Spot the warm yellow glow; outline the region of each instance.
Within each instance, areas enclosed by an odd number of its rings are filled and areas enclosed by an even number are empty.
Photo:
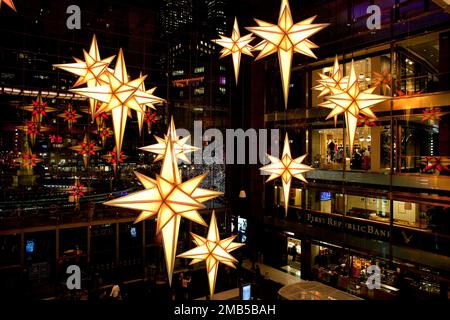
[[[220,35],[221,39],[217,39],[211,40],[214,42],[222,46],[221,54],[220,58],[226,57],[231,54],[232,55],[234,70],[236,85],[238,82],[239,70],[240,66],[241,54],[245,54],[253,57],[253,54],[251,52],[252,47],[249,44],[254,38],[251,33],[242,37],[241,38],[239,28],[237,18],[235,18],[234,23],[232,34],[231,38]]]
[[[114,147],[113,151],[106,153],[108,154],[101,157],[106,160],[112,165],[114,173],[116,173],[118,168],[119,164],[123,163],[123,160],[127,159],[129,157],[127,155],[123,154],[123,152],[118,153],[116,147]]]
[[[116,63],[115,68],[113,73],[109,72],[107,73],[109,80],[108,84],[90,88],[72,89],[72,91],[105,103],[97,110],[96,114],[100,114],[104,112],[111,112],[117,151],[120,152],[122,148],[122,144],[128,115],[131,109],[143,114],[142,106],[153,103],[155,99],[154,96],[140,90],[140,88],[146,77],[145,75],[134,80],[129,80],[122,49],[120,49]]]
[[[64,121],[66,121],[68,125],[68,129],[71,130],[73,125],[73,124],[77,122],[77,119],[81,117],[81,115],[77,114],[75,110],[73,110],[73,108],[72,104],[69,104],[67,110],[65,110],[62,114],[58,114],[58,117],[60,117],[64,119]]]
[[[50,128],[42,125],[38,127],[36,122],[32,121],[29,121],[24,124],[26,125],[16,126],[17,130],[18,129],[24,132],[24,133],[28,138],[31,143],[32,146],[34,146],[36,141],[36,138],[40,133],[50,131]]]
[[[353,144],[358,121],[358,115],[361,113],[370,118],[377,118],[370,108],[370,107],[376,104],[385,101],[391,97],[373,94],[377,87],[375,86],[365,90],[360,91],[358,80],[355,71],[353,59],[351,63],[351,68],[348,81],[344,89],[342,89],[335,87],[328,87],[331,91],[331,95],[326,97],[328,101],[318,105],[328,108],[332,109],[332,110],[326,119],[329,119],[342,113],[344,114],[349,142],[350,155],[353,155]]]
[[[287,108],[290,79],[292,61],[294,52],[316,58],[311,49],[318,46],[306,39],[329,25],[328,23],[320,24],[313,24],[315,17],[310,18],[294,24],[288,0],[282,0],[279,16],[278,25],[255,19],[258,26],[245,28],[263,39],[254,49],[261,51],[255,60],[258,60],[274,53],[278,52],[278,57],[282,82],[285,106]]]
[[[95,154],[95,152],[102,149],[102,148],[95,145],[95,142],[91,141],[88,135],[89,134],[85,134],[83,141],[78,145],[70,148],[71,149],[78,152],[81,156],[82,155],[85,168],[87,168],[87,167],[89,163],[90,156]]]
[[[201,175],[184,182],[181,181],[181,176],[173,146],[172,135],[169,134],[162,166],[160,174],[153,179],[139,173],[135,172],[137,177],[146,189],[105,203],[107,205],[138,210],[142,211],[134,223],[157,216],[157,233],[162,233],[163,244],[169,281],[171,284],[174,267],[180,222],[182,217],[206,226],[205,222],[197,210],[204,208],[203,202],[210,200],[222,194],[223,193],[199,188],[197,187],[206,176],[206,174]]]
[[[165,100],[161,98],[154,96],[153,94],[156,89],[156,87],[153,88],[149,90],[146,90],[144,81],[140,86],[140,90],[143,92],[147,92],[146,93],[153,97],[153,101],[145,104],[141,106],[143,110],[143,112],[138,112],[136,113],[139,130],[139,134],[142,135],[143,126],[144,126],[145,117],[145,113],[147,110],[147,108],[155,109],[156,111],[155,105],[164,103]],[[142,71],[139,76],[142,77]]]
[[[101,59],[97,42],[95,34],[94,34],[91,44],[89,52],[86,52],[83,48],[84,61],[75,57],[75,63],[59,64],[55,64],[54,67],[59,68],[79,76],[79,77],[74,86],[75,87],[85,84],[87,84],[88,89],[107,84],[109,82],[108,73],[113,71],[107,67],[114,60],[114,55],[105,59]],[[94,118],[97,103],[95,99],[89,98],[90,108],[90,113],[93,120]]]
[[[164,139],[157,136],[154,136],[158,143],[148,146],[139,149],[149,152],[158,154],[154,161],[158,161],[163,159],[168,141],[169,141],[169,136],[172,137],[171,140],[173,144],[173,148],[176,158],[188,163],[190,163],[189,159],[187,158],[185,154],[198,150],[199,148],[186,144],[190,137],[191,136],[187,136],[181,139],[180,140],[176,134],[176,130],[174,122],[173,117],[171,117],[170,125]]]
[[[0,0],[0,8],[3,2],[4,3],[12,9],[17,12],[17,11],[13,2],[13,0]]]
[[[312,89],[321,91],[317,97],[323,97],[329,95],[331,92],[331,87],[336,88],[343,90],[346,88],[348,80],[348,76],[344,78],[341,69],[340,71],[338,58],[336,55],[333,68],[331,76],[328,76],[322,73],[318,73],[321,79],[316,81],[320,83]],[[327,104],[327,108],[334,108],[335,104],[330,101],[326,101],[322,104]],[[337,123],[337,114],[334,117],[335,123],[335,127]]]
[[[233,236],[222,240],[221,241],[216,218],[214,210],[212,213],[211,220],[208,231],[207,239],[192,233],[193,242],[198,246],[190,250],[179,255],[177,257],[193,259],[190,264],[194,264],[202,261],[206,261],[207,271],[211,298],[214,294],[219,263],[222,263],[230,267],[235,268],[235,263],[239,262],[228,252],[230,252],[243,246],[244,244],[233,242],[236,236]]]
[[[36,123],[38,129],[39,128],[40,128],[43,116],[47,116],[47,113],[53,112],[57,111],[57,109],[52,107],[48,107],[47,102],[44,102],[41,95],[39,94],[36,99],[32,101],[32,105],[30,105],[22,107],[22,109],[28,111],[32,113],[32,121]]]
[[[307,181],[302,174],[303,173],[313,170],[311,167],[303,164],[302,163],[306,156],[306,154],[298,158],[292,159],[290,150],[288,134],[286,132],[282,155],[280,159],[274,157],[269,155],[268,156],[271,162],[271,163],[259,169],[272,175],[265,181],[268,182],[277,178],[281,176],[282,182],[285,206],[285,215],[287,215],[288,209],[289,196],[291,185],[292,177],[299,179],[307,183]]]

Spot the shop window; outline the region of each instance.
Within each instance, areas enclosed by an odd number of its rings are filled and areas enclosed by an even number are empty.
[[[287,246],[288,266],[297,270],[300,270],[301,258],[301,240],[290,237],[288,237],[287,240]]]
[[[428,229],[434,232],[444,233],[446,234],[450,233],[450,222],[449,218],[450,212],[449,208],[432,204],[409,202],[400,201],[394,200],[393,205],[394,217],[394,224],[422,229]]]
[[[344,198],[342,194],[329,191],[310,190],[306,190],[307,200],[306,205],[308,210],[326,213],[338,213],[342,214],[345,210],[344,205]]]
[[[348,216],[360,218],[373,220],[381,222],[390,223],[390,200],[383,198],[376,198],[360,196],[350,195],[346,195],[346,215]]]

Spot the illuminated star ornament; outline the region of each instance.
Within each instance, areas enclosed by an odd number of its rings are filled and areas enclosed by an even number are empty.
[[[97,129],[97,133],[100,137],[102,142],[102,146],[105,147],[106,141],[106,139],[111,137],[113,133],[113,131],[108,127],[104,124],[103,123],[103,127],[98,130]]]
[[[134,223],[151,218],[157,217],[157,234],[162,233],[162,237],[169,282],[171,285],[174,268],[180,223],[182,217],[205,226],[207,225],[197,210],[205,208],[204,202],[213,199],[223,193],[204,189],[198,188],[199,185],[206,176],[206,174],[198,176],[184,182],[181,179],[181,175],[173,147],[172,137],[169,135],[162,166],[160,174],[153,179],[139,173],[135,172],[137,177],[145,189],[141,191],[103,203],[106,205],[138,210],[142,211]]]
[[[373,72],[373,77],[372,81],[373,85],[377,86],[381,86],[382,94],[386,94],[391,91],[392,79],[392,75],[390,74],[388,69],[384,69],[381,73],[377,72]]]
[[[146,90],[144,81],[140,86],[140,91],[145,92],[150,95],[153,99],[154,100],[141,106],[143,111],[143,112],[136,112],[139,130],[139,134],[142,135],[142,129],[143,129],[146,116],[149,111],[147,108],[156,109],[154,105],[158,104],[162,104],[166,101],[164,99],[154,96],[153,94],[156,89],[156,87],[153,88],[149,90]],[[142,77],[142,71],[139,76]]]
[[[189,159],[186,156],[186,154],[195,151],[199,149],[199,148],[186,144],[190,137],[191,136],[187,136],[181,139],[178,139],[174,122],[173,117],[171,117],[171,122],[167,133],[164,138],[164,139],[157,136],[154,136],[158,143],[148,146],[139,149],[149,152],[156,153],[157,157],[155,158],[154,162],[161,160],[164,156],[166,152],[167,145],[169,141],[169,137],[173,144],[173,148],[176,158],[181,160],[187,163],[190,163]]]
[[[41,95],[38,95],[37,99],[36,100],[32,100],[32,105],[27,106],[23,107],[23,109],[32,113],[32,121],[36,123],[37,127],[40,127],[42,120],[43,116],[47,117],[47,113],[53,112],[58,110],[55,108],[49,107],[46,102],[43,101]]]
[[[331,92],[331,87],[343,90],[345,89],[348,81],[348,77],[343,77],[342,72],[339,66],[338,58],[336,55],[335,59],[333,69],[330,77],[325,74],[319,73],[320,80],[316,81],[320,83],[312,89],[321,91],[317,97],[323,97],[329,95]],[[327,108],[334,108],[335,104],[330,101],[325,101],[322,106],[327,105]],[[335,122],[335,127],[337,123],[337,114],[334,118]]]
[[[211,220],[208,231],[207,238],[202,237],[191,232],[193,238],[193,242],[198,246],[177,256],[181,258],[188,258],[193,259],[190,263],[190,265],[203,261],[206,261],[206,265],[208,277],[211,298],[214,294],[219,263],[222,263],[230,267],[235,268],[235,263],[239,262],[229,253],[243,246],[244,244],[233,242],[237,235],[221,240],[220,236],[214,210],[211,216]]]
[[[71,89],[71,91],[105,103],[97,110],[97,114],[104,112],[111,112],[113,122],[114,134],[118,152],[122,150],[122,145],[127,119],[130,109],[140,113],[144,112],[142,106],[149,104],[154,102],[154,96],[140,90],[141,85],[147,76],[143,76],[133,80],[129,80],[122,49],[120,49],[116,63],[115,68],[113,73],[108,72],[109,83],[105,85],[89,88]]]
[[[226,57],[231,54],[232,55],[236,86],[238,82],[239,70],[240,66],[241,54],[245,54],[253,57],[253,54],[251,52],[252,46],[248,44],[254,39],[251,33],[242,37],[241,38],[239,28],[237,18],[235,18],[234,23],[232,34],[231,38],[220,35],[221,39],[217,39],[211,40],[223,47],[220,58]]]
[[[17,12],[17,11],[14,4],[13,0],[0,0],[0,7],[1,9],[1,5],[4,3],[16,12]]]
[[[84,184],[80,183],[79,178],[75,178],[75,181],[71,188],[67,191],[65,192],[69,192],[72,197],[75,204],[75,210],[79,210],[80,208],[80,198],[84,196],[87,191],[90,189],[84,186]]]
[[[149,134],[151,133],[152,125],[154,123],[156,123],[156,118],[157,114],[148,110],[146,112],[145,110],[144,120],[147,125],[147,129]]]
[[[87,134],[86,133],[83,140],[79,145],[69,148],[71,149],[78,152],[79,154],[83,156],[83,161],[86,168],[87,168],[89,162],[89,158],[91,155],[95,155],[95,152],[102,149],[101,147],[96,146],[95,142],[92,142]]]
[[[313,24],[314,17],[302,21],[294,24],[288,0],[282,0],[279,16],[278,24],[274,24],[255,19],[258,26],[245,28],[263,39],[263,41],[253,48],[261,51],[255,60],[258,60],[274,53],[278,52],[278,57],[280,69],[285,105],[285,109],[287,109],[288,98],[292,61],[294,52],[303,54],[307,56],[316,58],[315,54],[312,52],[311,48],[317,48],[317,46],[307,39],[309,37],[328,26],[330,24]]]
[[[267,182],[271,181],[281,176],[282,182],[285,206],[285,214],[287,217],[288,207],[288,202],[292,179],[293,177],[301,180],[307,183],[307,181],[302,174],[309,171],[314,169],[302,163],[306,156],[306,154],[298,158],[292,159],[290,150],[288,134],[286,132],[282,155],[280,159],[274,157],[269,155],[268,156],[271,163],[267,165],[260,168],[260,170],[271,174],[269,178],[265,181]]]
[[[421,118],[421,122],[429,122],[430,125],[433,125],[441,120],[442,113],[440,108],[431,108],[423,111]]]
[[[449,158],[441,157],[425,157],[423,163],[425,167],[424,166],[423,172],[427,172],[429,171],[437,173],[438,175],[442,172],[445,171],[450,172],[450,167],[449,169],[450,162]]]
[[[345,89],[343,90],[338,88],[330,87],[332,94],[326,97],[328,101],[318,105],[332,109],[326,119],[329,119],[343,113],[345,117],[348,139],[349,137],[349,144],[350,154],[353,155],[353,146],[359,114],[361,113],[366,116],[372,118],[377,118],[370,108],[374,105],[389,99],[391,97],[373,94],[377,87],[372,87],[365,90],[360,90],[356,74],[353,60],[352,60],[349,78]],[[333,104],[331,105],[326,102],[331,101]]]
[[[91,44],[89,52],[86,52],[83,48],[84,61],[75,57],[75,63],[59,64],[55,64],[54,67],[62,69],[78,76],[80,76],[74,85],[76,87],[86,83],[88,88],[92,88],[106,84],[109,82],[108,73],[111,71],[108,67],[114,58],[114,55],[105,59],[101,59],[97,42],[95,34],[94,34]],[[90,104],[90,113],[93,120],[95,114],[97,102],[92,98],[89,100]]]
[[[71,130],[73,125],[73,124],[77,122],[77,119],[81,117],[81,115],[77,114],[76,110],[74,110],[72,104],[69,104],[67,108],[62,114],[58,114],[58,118],[59,117],[63,118],[66,123],[67,121],[68,127],[68,129]]]
[[[20,126],[16,126],[16,128],[24,132],[28,137],[29,141],[30,141],[32,146],[34,146],[36,141],[37,136],[41,134],[43,132],[49,131],[50,129],[49,127],[43,126],[38,127],[36,122],[34,121],[27,121],[24,125]]]
[[[123,161],[129,157],[122,152],[118,153],[117,154],[116,146],[113,150],[106,155],[105,155],[101,157],[105,159],[111,164],[112,164],[114,172],[116,173],[119,164],[125,162]]]

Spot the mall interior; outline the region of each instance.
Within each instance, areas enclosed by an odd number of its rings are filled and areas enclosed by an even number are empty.
[[[315,58],[295,53],[292,64],[288,98],[284,97],[277,53],[257,60],[242,54],[237,85],[231,58],[219,59],[222,47],[210,40],[231,35],[236,16],[242,37],[255,22],[254,18],[277,23],[281,1],[234,0],[82,1],[36,1],[14,0],[15,11],[4,0],[0,10],[0,109],[0,297],[5,299],[54,300],[98,300],[112,298],[115,285],[121,288],[122,299],[210,299],[206,263],[189,264],[187,259],[175,258],[172,282],[168,277],[165,235],[160,233],[160,217],[135,223],[140,211],[103,204],[142,190],[145,184],[134,172],[153,178],[162,174],[165,163],[141,148],[156,143],[154,136],[165,137],[172,116],[176,126],[194,133],[194,122],[201,121],[203,131],[210,129],[276,129],[280,132],[276,147],[282,152],[285,134],[289,134],[289,143],[293,158],[306,155],[303,163],[312,168],[303,175],[306,180],[293,179],[286,199],[281,178],[266,182],[267,176],[261,174],[262,164],[179,163],[182,181],[207,173],[200,187],[222,193],[197,210],[208,223],[214,211],[221,240],[233,235],[242,246],[232,253],[237,263],[219,265],[214,299],[242,299],[245,285],[252,284],[252,299],[319,300],[446,300],[450,299],[450,4],[444,0],[343,0],[291,1],[290,8],[295,23],[316,15],[316,23],[330,23],[327,27],[312,36]],[[121,150],[117,151],[117,133],[109,110],[90,118],[90,99],[71,90],[78,77],[54,65],[71,63],[85,55],[95,34],[102,58],[117,55],[122,48],[129,74],[134,80],[142,72],[148,75],[143,85],[162,100],[154,109],[148,108],[141,123],[133,110],[128,117]],[[360,90],[374,89],[373,93],[387,98],[371,107],[376,119],[359,114],[352,147],[344,116],[326,118],[331,110],[320,106],[328,100],[314,88],[323,75],[332,76],[336,60],[344,77],[354,72]],[[207,235],[205,226],[183,218],[180,224],[176,254],[195,248],[190,234]],[[81,269],[81,289],[71,290],[66,286],[67,266],[76,265]],[[69,29],[69,6],[75,4],[81,8],[81,27]],[[369,28],[367,6],[377,5],[380,10],[380,28]],[[380,270],[381,286],[372,289],[367,283],[372,265]],[[212,142],[203,136],[199,144],[204,149]]]

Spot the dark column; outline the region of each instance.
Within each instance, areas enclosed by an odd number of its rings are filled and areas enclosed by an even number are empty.
[[[309,240],[302,240],[301,243],[301,278],[305,280],[311,280],[312,278],[312,260],[311,241]]]
[[[450,32],[444,32],[439,34],[439,91],[445,91],[450,89],[450,63],[448,58],[450,51]]]

